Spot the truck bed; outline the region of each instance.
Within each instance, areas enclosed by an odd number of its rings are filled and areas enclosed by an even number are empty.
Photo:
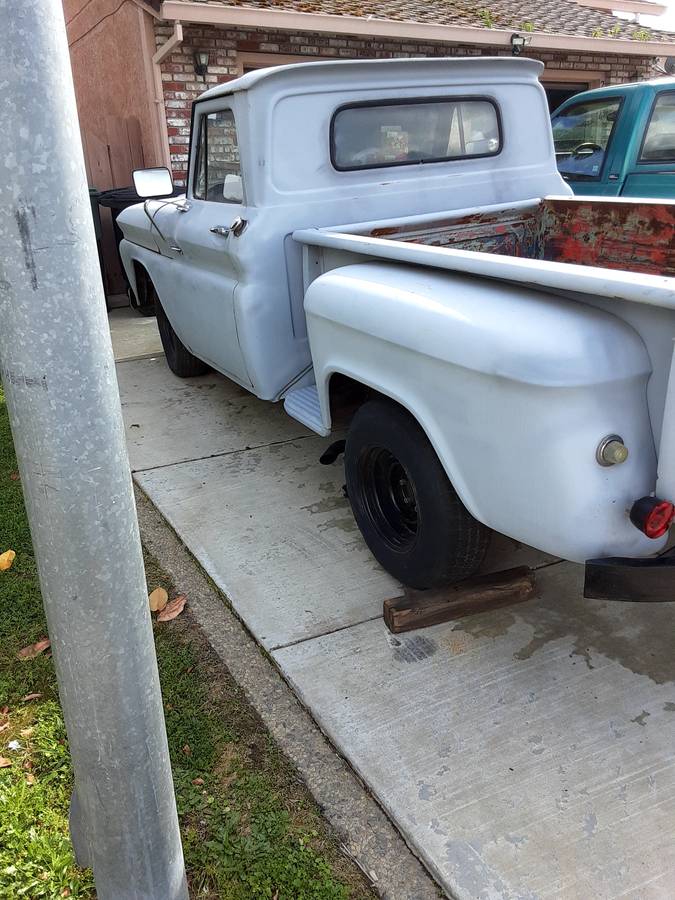
[[[420,244],[535,259],[671,276],[675,275],[675,203],[589,199],[563,197],[548,197],[537,202],[461,215],[454,215],[425,222],[403,222],[360,230],[363,235]]]
[[[325,271],[341,261],[325,252],[329,250],[441,268],[562,291],[593,294],[675,309],[675,202],[566,197],[549,197],[484,208],[477,212],[468,210],[451,213],[296,232],[294,238],[306,245],[325,248],[319,270]]]

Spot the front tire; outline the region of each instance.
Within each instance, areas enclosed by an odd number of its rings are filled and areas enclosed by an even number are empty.
[[[150,292],[151,301],[146,300],[143,302],[139,302],[132,288],[128,286],[127,291],[127,295],[130,307],[142,316],[147,317],[155,316],[154,292]]]
[[[372,400],[360,407],[352,421],[345,446],[345,469],[348,495],[356,521],[369,548],[382,567],[405,585],[419,590],[441,587],[468,577],[476,572],[484,559],[489,542],[490,530],[473,518],[465,508],[451,484],[430,442],[414,418],[397,404],[383,400]]]
[[[169,321],[158,297],[155,294],[155,304],[157,323],[163,348],[169,368],[178,377],[185,378],[198,376],[206,374],[210,369],[208,365],[193,355],[185,346],[175,332]]]

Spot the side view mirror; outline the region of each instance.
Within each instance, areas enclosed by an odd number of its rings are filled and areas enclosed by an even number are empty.
[[[172,176],[168,168],[164,167],[154,167],[150,168],[133,170],[133,180],[136,193],[143,198],[160,197],[171,196],[173,192],[173,183]]]

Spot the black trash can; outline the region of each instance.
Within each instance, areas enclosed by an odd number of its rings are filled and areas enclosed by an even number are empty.
[[[142,315],[149,316],[154,315],[154,304],[145,304],[135,296],[127,277],[119,252],[119,246],[123,237],[122,231],[117,223],[117,218],[120,212],[130,206],[143,201],[132,186],[120,188],[115,188],[99,192],[97,198],[98,204],[111,210],[114,234],[120,266],[123,275],[130,304],[135,309]]]

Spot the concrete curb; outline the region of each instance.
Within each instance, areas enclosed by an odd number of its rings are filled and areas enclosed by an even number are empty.
[[[339,756],[285,681],[271,659],[259,647],[164,519],[136,485],[137,510],[143,544],[182,591],[188,595],[191,613],[216,653],[236,680],[282,750],[298,770],[324,815],[343,843],[348,853],[371,880],[379,894],[386,900],[436,900],[444,896],[383,811],[344,759]]]

